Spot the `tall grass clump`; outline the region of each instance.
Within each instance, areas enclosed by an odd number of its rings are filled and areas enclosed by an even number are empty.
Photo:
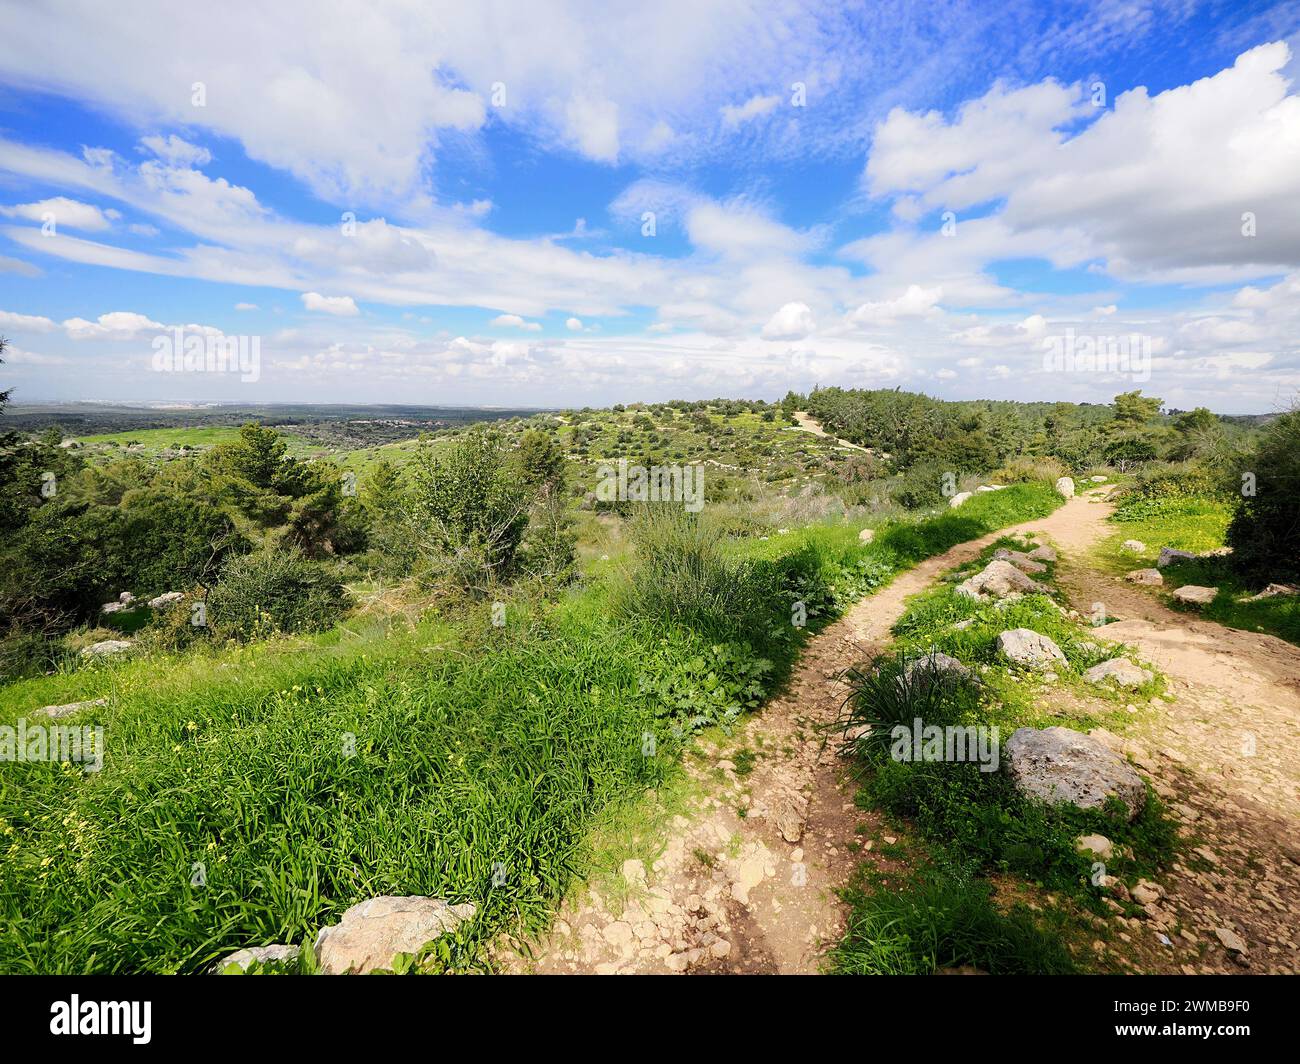
[[[721,632],[732,630],[762,608],[758,571],[752,563],[728,555],[725,535],[707,520],[674,504],[650,504],[642,506],[631,521],[631,535],[636,552],[623,603],[625,611],[643,618]]]
[[[852,907],[846,937],[829,957],[835,974],[886,975],[930,975],[945,969],[972,967],[989,974],[1068,974],[1077,971],[1069,953],[1058,937],[1038,925],[1033,913],[1023,904],[1003,913],[993,902],[991,885],[962,873],[950,874],[927,868],[902,883],[869,882],[854,887],[846,896]]]

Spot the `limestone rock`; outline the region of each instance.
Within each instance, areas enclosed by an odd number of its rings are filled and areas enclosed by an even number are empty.
[[[476,909],[473,904],[450,905],[442,899],[418,896],[379,896],[359,903],[346,910],[339,924],[321,928],[316,940],[315,950],[321,971],[325,974],[363,973],[391,966],[398,953],[416,954],[428,943],[456,929],[460,924],[474,916]]]
[[[255,962],[262,965],[271,964],[291,966],[297,963],[301,953],[300,947],[286,944],[273,944],[242,949],[231,954],[217,962],[209,968],[209,974],[222,974],[233,964],[242,973]]]
[[[874,530],[870,528],[864,528],[859,533],[858,538],[861,543],[870,543],[874,538]]]
[[[965,678],[971,675],[970,670],[959,660],[936,650],[932,650],[925,655],[909,661],[903,668],[902,676],[908,683],[923,682],[930,680],[957,677]]]
[[[980,601],[986,597],[1003,598],[1013,593],[1030,593],[1043,591],[1042,587],[1010,562],[1000,559],[994,559],[981,571],[958,585],[955,590],[959,595]]]
[[[1243,601],[1256,601],[1280,595],[1300,595],[1300,586],[1271,583],[1261,591],[1254,595],[1248,597]]]
[[[1075,497],[1075,484],[1072,478],[1068,477],[1061,477],[1055,483],[1055,490],[1065,498],[1069,499]]]
[[[176,591],[164,593],[149,600],[147,605],[152,609],[159,609],[181,600],[185,597],[183,592]]]
[[[1095,738],[1060,726],[1040,730],[1019,728],[1006,743],[1003,751],[1009,771],[1018,790],[1026,796],[1053,803],[1069,803],[1083,809],[1100,809],[1111,795],[1118,797],[1128,811],[1128,819],[1133,819],[1145,804],[1146,790],[1142,779],[1132,767]]]
[[[1195,605],[1206,605],[1213,602],[1218,592],[1217,588],[1194,585],[1185,585],[1174,591],[1174,598],[1185,603]]]
[[[1162,547],[1156,564],[1158,568],[1162,569],[1177,562],[1188,560],[1194,560],[1196,555],[1190,552],[1176,549],[1169,547]]]
[[[1096,834],[1079,836],[1076,840],[1076,848],[1080,853],[1092,856],[1103,862],[1110,860],[1114,851],[1114,847],[1112,841],[1104,835]]]
[[[1147,549],[1146,544],[1141,541],[1134,539],[1127,539],[1121,545],[1121,549],[1134,553],[1144,553]]]
[[[107,705],[107,698],[96,699],[60,705],[52,705],[43,707],[39,712],[50,718],[56,719],[64,717],[88,708]]]
[[[997,650],[1004,657],[1016,664],[1033,668],[1037,668],[1049,665],[1054,662],[1066,662],[1067,658],[1056,643],[1048,637],[1029,629],[1021,628],[1002,632],[997,638]]]
[[[109,639],[92,644],[80,650],[83,656],[94,657],[114,655],[126,651],[134,644],[128,640]]]
[[[1159,570],[1154,568],[1132,570],[1126,574],[1126,579],[1130,582],[1153,586],[1163,586],[1163,576]]]
[[[1007,561],[1029,575],[1035,575],[1046,571],[1046,566],[1040,562],[1031,558],[1026,553],[1004,549],[1000,549],[994,555],[995,559]]]
[[[961,492],[951,497],[949,502],[950,508],[954,508],[958,507],[971,498],[973,493],[969,492]]]
[[[1083,674],[1084,679],[1091,683],[1102,684],[1109,678],[1122,687],[1138,687],[1152,680],[1154,675],[1148,670],[1141,668],[1125,658],[1114,658],[1096,665],[1086,670]]]
[[[1040,545],[1028,553],[1028,558],[1042,562],[1056,562],[1058,558],[1056,551],[1051,547],[1044,545]]]

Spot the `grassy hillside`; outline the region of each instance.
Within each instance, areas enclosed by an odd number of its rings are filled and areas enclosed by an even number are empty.
[[[24,681],[0,691],[1,720],[10,724],[42,704],[105,696],[109,705],[82,715],[105,727],[108,754],[100,773],[54,764],[0,764],[0,829],[7,840],[0,875],[0,971],[192,972],[244,944],[307,940],[351,903],[376,893],[429,894],[476,904],[479,913],[439,963],[460,968],[483,963],[483,945],[504,928],[525,933],[541,928],[581,867],[584,840],[604,815],[675,773],[677,750],[690,731],[753,708],[780,683],[808,629],[791,627],[791,602],[806,601],[812,628],[915,561],[999,526],[1046,514],[1060,499],[1044,485],[1025,485],[973,499],[961,511],[885,527],[864,547],[852,527],[825,527],[733,543],[722,555],[753,593],[745,628],[628,613],[629,576],[616,571],[554,601],[510,598],[504,627],[493,627],[487,602],[466,616],[401,626],[352,624],[317,637],[134,660]]]

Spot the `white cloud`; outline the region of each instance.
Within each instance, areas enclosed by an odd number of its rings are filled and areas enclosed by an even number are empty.
[[[913,284],[900,296],[891,300],[864,303],[848,316],[848,320],[855,325],[865,325],[883,323],[891,323],[904,318],[924,317],[939,312],[938,304],[942,294],[942,288],[926,288]]]
[[[770,340],[801,340],[813,332],[816,327],[811,309],[807,304],[799,302],[791,302],[782,306],[768,321],[762,331],[762,338]]]
[[[353,297],[349,296],[328,297],[315,292],[306,292],[300,296],[305,309],[329,314],[337,316],[350,317],[356,316],[360,313]]]
[[[540,331],[542,327],[539,323],[527,321],[517,314],[502,314],[493,318],[489,324],[493,326],[515,328],[526,331]]]
[[[62,324],[67,335],[74,340],[131,340],[158,333],[168,327],[137,312],[117,311],[102,314],[94,322],[77,317],[65,320]]]
[[[583,331],[583,323],[578,317],[569,317],[566,321],[566,328],[570,330],[570,331],[579,332]]]
[[[612,163],[617,161],[619,153],[618,105],[609,100],[580,96],[570,100],[566,113],[568,132],[582,153],[595,160]]]
[[[93,205],[63,197],[55,197],[36,202],[5,207],[0,207],[0,215],[43,223],[52,220],[56,231],[60,226],[85,231],[102,231],[110,228],[111,220],[121,216],[115,211],[104,211]]]
[[[188,168],[202,166],[210,162],[212,157],[208,149],[190,143],[174,134],[166,136],[156,135],[143,137],[140,142],[142,147],[171,166]]]
[[[725,127],[733,128],[754,118],[770,113],[781,102],[781,97],[774,95],[761,96],[757,95],[747,100],[744,104],[736,106],[730,105],[724,105],[721,109],[722,120]]]
[[[239,311],[254,311],[259,309],[257,304],[249,302],[240,302],[235,304],[234,310]]]
[[[1244,52],[1231,67],[1197,82],[1152,95],[1141,87],[1119,94],[1110,110],[1091,109],[1080,86],[1067,87],[1048,81],[1012,91],[999,83],[984,96],[961,107],[950,122],[937,113],[915,114],[896,108],[878,129],[864,178],[869,192],[876,197],[904,197],[929,209],[949,209],[959,215],[957,238],[943,242],[956,254],[964,231],[977,223],[960,220],[961,212],[989,202],[1004,202],[985,223],[983,233],[1001,232],[1008,244],[1037,245],[1037,254],[1059,263],[1103,259],[1107,273],[1123,278],[1209,283],[1238,280],[1300,265],[1300,211],[1295,210],[1295,174],[1300,172],[1300,103],[1283,72],[1291,57],[1287,45],[1278,41]],[[1248,211],[1256,221],[1256,236],[1242,235]],[[1075,135],[1064,131],[1080,119],[1089,123]]]
[[[35,316],[5,311],[0,311],[0,331],[7,329],[25,332],[53,332],[58,326],[51,319],[41,316]]]

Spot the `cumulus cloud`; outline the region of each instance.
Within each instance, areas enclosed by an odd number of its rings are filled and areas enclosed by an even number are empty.
[[[359,310],[352,296],[328,297],[315,292],[302,293],[301,298],[304,308],[308,310],[344,317],[353,317],[359,315]]]
[[[511,314],[502,314],[493,318],[489,324],[498,327],[508,327],[528,331],[540,331],[542,327],[537,323],[527,321],[519,315]]]
[[[109,229],[112,221],[120,217],[120,213],[111,209],[104,211],[93,205],[63,197],[54,197],[36,202],[5,207],[0,207],[0,215],[42,223],[52,222],[55,230],[62,227],[85,231],[100,231]]]
[[[800,302],[791,302],[782,306],[768,321],[762,330],[762,338],[769,340],[800,340],[805,338],[815,330],[816,326],[811,309],[807,304]]]
[[[918,285],[909,285],[905,292],[896,299],[864,303],[848,316],[848,320],[854,325],[865,325],[894,322],[900,319],[922,317],[938,312],[938,304],[942,294],[942,288],[924,288]]]

